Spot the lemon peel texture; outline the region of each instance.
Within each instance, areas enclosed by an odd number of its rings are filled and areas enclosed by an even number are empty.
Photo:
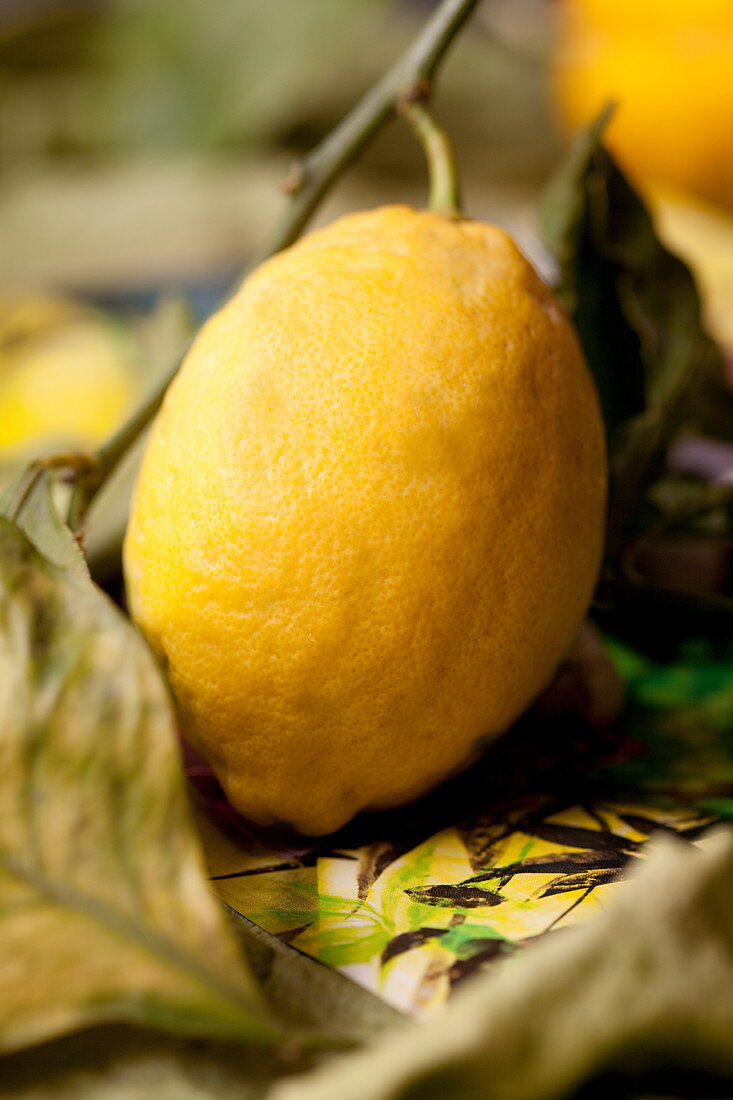
[[[542,281],[503,230],[482,224],[395,206],[351,215],[306,238],[261,266],[199,335],[156,420],[137,487],[123,555],[132,614],[167,665],[184,732],[209,758],[233,805],[258,822],[284,821],[311,835],[335,830],[363,808],[387,808],[418,795],[464,763],[479,739],[501,733],[545,684],[580,626],[594,586],[602,548],[606,479],[604,439],[596,395],[571,326]]]

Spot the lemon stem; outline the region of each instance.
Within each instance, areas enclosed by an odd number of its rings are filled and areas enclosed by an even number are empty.
[[[159,411],[168,388],[190,345],[190,341],[181,350],[175,361],[175,369],[165,377],[161,384],[156,386],[132,415],[97,451],[94,457],[95,466],[101,483],[105,480]]]
[[[286,184],[291,200],[274,237],[255,261],[255,265],[296,240],[330,186],[357,157],[379,130],[395,113],[407,94],[422,82],[430,82],[458,33],[469,19],[480,0],[442,0],[405,52],[332,131],[304,158],[297,164]]]
[[[296,167],[286,185],[290,198],[282,219],[273,237],[262,251],[254,257],[249,270],[296,240],[332,184],[354,160],[389,118],[393,117],[401,101],[418,85],[431,79],[456,36],[478,5],[479,0],[442,0],[405,52],[332,131]],[[151,421],[162,404],[165,394],[183,359],[181,354],[172,362],[170,371],[129,420],[94,454],[89,456],[89,465],[79,475],[78,491],[74,493],[71,519],[75,526],[81,523],[87,507],[120,460]],[[230,292],[237,290],[239,279]],[[436,148],[435,161],[439,160]]]
[[[438,125],[430,111],[422,100],[423,93],[418,91],[419,98],[415,98],[408,94],[399,104],[398,112],[410,125],[422,145],[428,163],[430,183],[429,204],[430,209],[450,215],[459,215],[461,210],[460,191],[457,170],[452,148],[446,132]]]

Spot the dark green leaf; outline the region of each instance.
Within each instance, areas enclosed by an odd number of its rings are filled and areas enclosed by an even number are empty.
[[[543,241],[558,265],[558,277],[555,289],[575,324],[599,393],[609,440],[620,423],[644,409],[644,389],[637,336],[624,321],[615,289],[616,265],[601,253],[593,231],[605,204],[602,180],[598,177],[597,162],[601,136],[609,115],[608,109],[590,127],[579,134],[567,157],[548,186],[541,210],[541,226]]]
[[[733,439],[733,396],[724,383],[722,354],[702,328],[700,302],[694,279],[684,263],[665,249],[657,237],[649,211],[600,143],[607,112],[581,136],[547,192],[543,212],[543,237],[559,268],[558,292],[576,325],[586,357],[597,384],[609,436],[612,476],[609,543],[613,553],[626,535],[645,525],[642,507],[647,490],[662,470],[668,446],[684,425]]]

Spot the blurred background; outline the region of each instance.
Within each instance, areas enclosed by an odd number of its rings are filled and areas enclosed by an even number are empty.
[[[286,200],[279,185],[296,157],[319,141],[410,41],[436,0],[0,0],[0,480],[31,453],[71,445],[91,446],[113,429],[270,233]],[[691,261],[703,287],[708,323],[727,347],[733,348],[733,7],[731,0],[485,0],[454,47],[440,77],[436,111],[456,145],[468,213],[506,226],[542,268],[548,269],[534,230],[538,196],[574,129],[590,119],[609,98],[618,105],[608,136],[624,167],[649,197],[667,240]],[[422,155],[403,122],[392,122],[327,199],[314,222],[326,222],[343,211],[390,201],[425,202],[427,181]],[[100,561],[118,539],[125,493],[116,491],[110,514],[93,522],[90,549]]]
[[[282,201],[278,187],[294,158],[320,140],[408,43],[434,3],[415,0],[35,0],[2,0],[0,7],[0,184],[2,188],[0,274],[2,281],[53,282],[85,292],[147,291],[163,282],[196,287],[233,277],[273,224]],[[455,47],[440,82],[439,111],[458,148],[470,206],[477,215],[492,214],[506,196],[514,203],[543,179],[557,154],[557,140],[549,115],[545,75],[554,6],[542,0],[488,0]],[[425,185],[421,155],[404,124],[394,123],[374,145],[320,215],[326,220],[343,208],[391,200],[424,201]]]

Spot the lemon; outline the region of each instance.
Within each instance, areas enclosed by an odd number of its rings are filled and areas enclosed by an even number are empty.
[[[130,610],[167,666],[185,735],[208,756],[233,805],[258,822],[284,821],[311,835],[333,831],[363,809],[390,807],[418,795],[463,764],[480,739],[499,735],[546,682],[579,628],[594,586],[604,536],[605,448],[597,398],[570,324],[543,283],[503,230],[397,205],[348,216],[264,263],[201,332],[170,390],[151,436],[137,486],[124,551]]]
[[[724,0],[561,0],[554,66],[554,81],[560,116],[570,130],[588,122],[611,99],[618,103],[607,132],[607,141],[625,169],[640,186],[649,183],[671,185],[733,208],[733,3]]]
[[[52,447],[89,447],[101,441],[119,422],[139,394],[140,384],[135,353],[123,330],[101,313],[66,298],[40,294],[0,293],[0,462],[9,467]]]

